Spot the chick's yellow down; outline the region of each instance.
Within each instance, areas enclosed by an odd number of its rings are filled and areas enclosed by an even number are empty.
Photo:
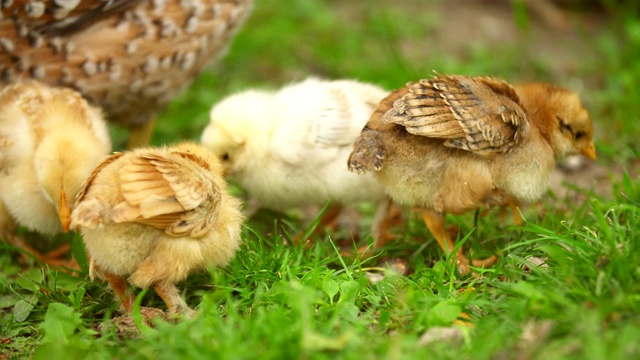
[[[72,227],[81,231],[90,259],[90,277],[105,278],[120,298],[126,310],[131,311],[133,299],[128,290],[126,282],[141,288],[153,286],[156,292],[165,302],[170,313],[190,312],[175,285],[193,271],[210,265],[222,266],[228,263],[239,247],[243,220],[240,201],[228,194],[220,164],[208,150],[191,143],[184,143],[165,148],[141,148],[127,152],[114,154],[98,166],[86,181],[76,199],[72,215]]]
[[[14,235],[17,224],[47,235],[69,230],[71,206],[78,191],[95,166],[103,160],[111,150],[111,143],[101,111],[89,105],[77,92],[69,89],[55,88],[36,82],[22,82],[7,86],[0,91],[0,230],[2,237],[19,247],[30,249],[19,236]]]
[[[519,203],[535,201],[546,191],[555,162],[569,155],[580,154],[595,160],[596,156],[591,119],[577,94],[551,84],[533,83],[512,86],[499,79],[483,77],[441,76],[408,85],[393,92],[381,102],[356,141],[348,162],[349,170],[360,173],[373,172],[390,196],[399,203],[417,208],[428,227],[446,253],[453,251],[454,245],[444,226],[445,213],[462,214],[481,207],[504,206],[515,208]],[[460,249],[456,254],[459,269],[462,273],[468,271],[469,261]],[[473,260],[472,265],[483,266],[493,263],[496,257],[483,260]]]
[[[360,176],[350,173],[344,166],[355,140],[377,105],[389,92],[377,86],[350,80],[328,80],[309,78],[303,81],[287,85],[277,91],[250,90],[232,95],[213,106],[210,114],[211,122],[202,134],[202,144],[213,151],[221,160],[227,174],[239,183],[252,200],[265,207],[278,211],[284,211],[308,205],[322,205],[331,200],[338,205],[325,214],[320,224],[330,223],[343,205],[351,205],[365,201],[381,203],[378,220],[383,217],[380,213],[386,211],[386,194],[372,175]],[[383,230],[374,225],[374,238]]]

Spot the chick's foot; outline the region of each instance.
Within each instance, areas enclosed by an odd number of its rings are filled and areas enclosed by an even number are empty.
[[[431,210],[422,210],[421,213],[423,219],[427,227],[434,236],[447,256],[455,249],[455,245],[451,239],[449,232],[445,227],[444,220],[444,214],[442,213]],[[486,259],[469,260],[460,247],[455,253],[457,267],[460,273],[464,274],[468,273],[470,269],[469,265],[477,267],[484,267],[492,265],[497,261],[497,257],[493,256]]]
[[[44,254],[34,248],[30,245],[21,237],[16,235],[11,236],[8,236],[9,240],[8,241],[11,245],[21,250],[22,261],[26,262],[30,256],[35,258],[52,268],[62,270],[78,270],[79,266],[75,259],[66,257],[70,251],[70,244],[64,244]]]
[[[188,307],[185,301],[180,295],[179,291],[173,283],[167,282],[159,282],[154,285],[154,289],[159,296],[160,296],[167,306],[168,312],[171,315],[185,315],[189,317],[195,316],[196,312]]]
[[[310,248],[313,244],[313,240],[309,237],[316,235],[320,234],[327,226],[335,230],[337,227],[336,219],[342,210],[343,207],[340,205],[331,205],[322,215],[319,220],[316,226],[306,239],[303,232],[296,235],[292,240],[293,244],[297,245],[304,244],[306,248]]]

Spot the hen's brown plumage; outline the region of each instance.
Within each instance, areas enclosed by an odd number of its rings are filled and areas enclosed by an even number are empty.
[[[65,0],[49,1],[15,0],[2,2],[0,25],[0,80],[5,84],[24,78],[33,78],[51,85],[72,87],[105,110],[109,120],[134,128],[149,124],[159,107],[166,104],[190,84],[191,80],[212,60],[221,55],[249,12],[252,0],[196,0],[192,1],[170,0]]]
[[[395,91],[381,102],[356,142],[348,162],[349,170],[357,172],[375,171],[377,177],[394,200],[401,204],[420,208],[423,219],[446,253],[453,251],[453,244],[444,226],[444,213],[461,214],[481,207],[500,206],[516,207],[519,203],[532,201],[540,197],[545,190],[555,161],[568,155],[580,153],[595,160],[596,154],[592,139],[593,132],[590,118],[576,94],[555,86],[546,84],[523,84],[514,87],[501,80],[483,77],[441,76],[409,85]],[[460,250],[457,255],[461,272],[468,270],[468,261]],[[474,261],[474,265],[484,265],[496,260],[492,258],[487,261]]]

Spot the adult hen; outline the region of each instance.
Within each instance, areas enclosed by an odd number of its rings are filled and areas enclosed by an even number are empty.
[[[575,93],[550,84],[532,83],[513,86],[499,79],[483,77],[441,76],[411,84],[393,92],[381,102],[357,140],[348,161],[349,170],[360,173],[373,172],[390,196],[399,203],[417,208],[430,231],[447,254],[454,250],[454,245],[444,225],[445,213],[462,214],[482,207],[501,206],[516,207],[519,203],[537,200],[545,192],[555,162],[569,155],[580,153],[591,159],[596,159],[591,120],[588,113]],[[456,254],[459,270],[465,273],[469,268],[469,261],[460,248]],[[474,266],[491,265],[497,258],[471,261]]]
[[[184,143],[165,148],[141,148],[127,152],[114,154],[98,166],[87,180],[77,197],[71,217],[73,228],[81,231],[89,256],[90,254],[90,278],[105,278],[121,300],[126,310],[131,311],[134,297],[127,290],[127,282],[142,289],[153,286],[156,292],[165,302],[170,313],[191,312],[175,285],[193,271],[210,265],[222,266],[228,263],[239,247],[243,220],[240,201],[228,194],[220,164],[208,150],[191,143]]]
[[[41,255],[16,234],[16,226],[20,225],[46,235],[53,235],[69,229],[71,205],[83,182],[91,172],[111,151],[111,144],[106,126],[100,110],[91,106],[76,92],[70,89],[55,88],[36,82],[21,82],[6,87],[0,91],[0,235],[15,246],[33,253],[36,257],[54,264],[59,263],[56,259]]]
[[[279,211],[283,211],[307,205],[322,205],[330,200],[339,205],[330,209],[321,220],[322,226],[334,220],[342,206],[365,201],[377,202],[381,204],[374,231],[374,238],[379,236],[387,206],[383,189],[372,176],[358,176],[347,171],[344,164],[360,131],[378,104],[388,93],[381,88],[370,84],[347,80],[332,81],[310,78],[300,82],[289,85],[275,92],[251,90],[232,95],[214,106],[210,114],[211,122],[202,134],[202,144],[213,151],[221,160],[229,176],[237,181],[253,201],[264,207]]]
[[[53,86],[71,87],[79,91],[90,101],[101,106],[106,113],[108,120],[124,125],[131,129],[130,147],[147,144],[153,127],[153,118],[158,109],[176,97],[213,60],[221,56],[248,14],[252,4],[252,0],[195,0],[191,1],[171,0],[154,1],[148,0],[90,0],[56,1],[14,0],[3,2],[0,6],[0,83],[7,84],[26,78],[36,79]]]

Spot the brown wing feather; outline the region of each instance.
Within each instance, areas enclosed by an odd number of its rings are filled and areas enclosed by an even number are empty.
[[[216,219],[220,202],[220,190],[205,161],[190,153],[174,152],[164,156],[153,153],[143,154],[134,158],[120,169],[119,173],[123,201],[112,209],[110,216],[116,223],[131,222],[143,223],[164,230],[167,235],[200,237],[208,231]]]
[[[97,166],[82,184],[80,189],[75,198],[74,207],[76,207],[80,202],[84,200],[84,198],[98,173],[102,171],[102,169],[111,163],[120,158],[125,154],[120,152],[115,152],[104,160],[104,161]]]
[[[383,115],[383,122],[402,125],[410,134],[445,140],[443,145],[473,152],[480,155],[493,155],[506,152],[514,146],[528,126],[528,121],[515,90],[506,82],[496,79],[481,77],[472,78],[460,76],[449,77],[444,76],[408,84],[406,94],[395,101],[392,108]]]
[[[347,164],[349,171],[357,173],[364,173],[368,171],[379,171],[383,166],[385,154],[385,150],[382,143],[382,133],[395,125],[384,123],[382,119],[387,112],[392,108],[394,103],[408,93],[407,87],[395,90],[391,93],[380,102],[367,123],[362,130],[360,135],[355,141],[353,150],[348,159]]]

